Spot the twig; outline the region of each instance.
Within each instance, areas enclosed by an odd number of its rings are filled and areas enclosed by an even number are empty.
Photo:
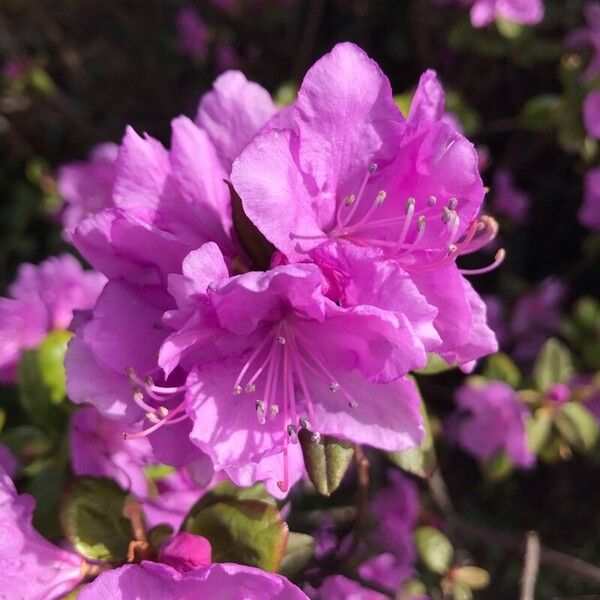
[[[489,546],[511,552],[521,552],[523,548],[523,540],[521,536],[510,533],[499,531],[468,523],[455,516],[452,525],[455,531],[464,538]],[[551,567],[590,583],[600,584],[600,567],[586,562],[578,558],[540,545],[540,564],[547,567]]]
[[[521,593],[520,600],[535,600],[535,589],[539,568],[541,547],[539,537],[536,532],[531,531],[527,533],[526,540],[525,556],[524,567],[521,580]]]

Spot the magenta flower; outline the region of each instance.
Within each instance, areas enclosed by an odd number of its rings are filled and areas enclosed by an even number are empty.
[[[57,180],[58,191],[66,202],[61,214],[62,223],[65,228],[73,228],[81,221],[88,216],[112,205],[112,191],[115,175],[115,162],[117,158],[119,148],[116,144],[104,143],[94,148],[87,161],[75,161],[62,166],[58,171]]]
[[[319,600],[386,600],[387,596],[368,588],[363,587],[359,583],[341,575],[332,575],[325,578],[318,591],[316,598]]]
[[[287,492],[298,453],[296,433],[301,426],[313,430],[316,436],[327,433],[388,450],[408,448],[419,443],[423,433],[413,384],[401,376],[426,360],[424,349],[410,328],[394,314],[368,305],[342,308],[323,295],[323,278],[316,266],[310,264],[284,265],[263,273],[248,273],[230,278],[217,246],[209,243],[185,259],[182,276],[171,276],[170,287],[180,309],[167,314],[166,324],[186,323],[162,345],[159,362],[168,375],[178,364],[191,373],[187,380],[186,409],[194,424],[190,438],[213,459],[216,470],[223,469],[239,484],[237,469],[249,470],[280,453],[278,487]],[[191,314],[190,301],[197,307]],[[242,392],[247,400],[239,401]]]
[[[490,327],[496,335],[500,348],[504,348],[509,341],[510,337],[505,321],[505,312],[504,307],[500,298],[491,294],[489,295],[483,296],[487,311],[487,320]]]
[[[458,412],[448,421],[448,436],[458,443],[465,451],[478,458],[488,460],[503,450],[515,464],[522,468],[532,467],[535,462],[535,457],[528,445],[525,426],[529,413],[508,384],[500,381],[490,381],[484,384],[467,384],[459,388],[455,396]]]
[[[591,92],[587,95],[583,105],[583,113],[584,123],[587,131],[590,136],[597,139],[600,139],[600,90],[596,90]]]
[[[600,2],[594,1],[587,1],[584,7],[584,15],[588,26],[576,29],[569,34],[565,40],[567,47],[574,48],[591,47],[592,51],[592,56],[589,64],[584,74],[584,80],[590,80],[600,73]]]
[[[160,562],[172,567],[181,573],[187,572],[199,568],[211,566],[212,560],[212,549],[209,541],[203,537],[185,532],[180,532],[160,548],[159,557]]]
[[[512,174],[507,169],[498,169],[494,175],[493,186],[494,197],[493,198],[493,208],[495,212],[510,219],[517,224],[522,224],[526,221],[530,201],[528,196],[522,191],[516,187]]]
[[[205,568],[200,568],[181,573],[169,566],[150,562],[143,562],[138,565],[128,565],[102,573],[96,580],[86,586],[77,597],[81,600],[134,600],[140,598],[147,600],[185,600],[189,598],[218,598],[222,600],[307,600],[307,596],[294,585],[281,576],[250,567],[235,564],[217,563]]]
[[[13,478],[17,470],[18,466],[18,461],[9,448],[3,444],[0,444],[0,469],[4,471],[8,476],[8,477]]]
[[[210,38],[209,29],[195,9],[191,6],[185,6],[180,8],[176,16],[176,22],[178,41],[178,45],[181,52],[188,55],[196,61],[204,61],[207,55]]]
[[[73,471],[76,475],[101,476],[113,479],[125,490],[129,490],[139,498],[147,497],[148,491],[148,483],[143,468],[156,462],[153,456],[151,447],[147,439],[124,441],[122,432],[127,429],[127,425],[104,418],[94,407],[84,407],[73,415],[70,425],[71,462]]]
[[[361,262],[379,263],[380,277],[399,281],[435,313],[433,322],[438,340],[424,340],[426,350],[438,352],[452,363],[466,364],[496,349],[495,337],[485,324],[485,307],[454,263],[459,255],[478,250],[496,235],[496,224],[489,218],[477,216],[485,193],[477,168],[477,155],[473,146],[453,128],[439,120],[442,91],[431,71],[422,76],[408,120],[404,119],[394,103],[388,80],[362,50],[351,44],[340,44],[308,71],[295,102],[277,125],[288,125],[283,129],[268,128],[254,138],[233,165],[232,181],[250,219],[290,262],[312,260],[328,272],[329,280],[352,279]],[[363,293],[378,292],[369,282]],[[494,266],[504,258],[501,250]],[[363,304],[380,304],[363,298]],[[404,311],[390,305],[381,308]],[[394,285],[389,280],[383,291]]]
[[[0,298],[0,381],[14,381],[16,368],[23,350],[34,348],[40,344],[48,332],[69,327],[75,310],[89,309],[93,306],[106,280],[102,275],[92,272],[84,272],[75,258],[70,255],[64,254],[57,257],[51,257],[38,265],[24,264],[20,266],[16,280],[9,288],[7,298]]]
[[[7,474],[0,468],[0,565],[0,585],[10,598],[26,598],[30,600],[56,600],[72,590],[83,580],[85,563],[81,557],[71,552],[56,547],[40,535],[32,526],[32,517],[35,503],[32,497],[26,494],[19,495]]]
[[[584,196],[584,201],[579,210],[578,217],[579,221],[583,226],[595,231],[600,230],[600,168],[590,170],[586,173],[584,187],[585,187]]]

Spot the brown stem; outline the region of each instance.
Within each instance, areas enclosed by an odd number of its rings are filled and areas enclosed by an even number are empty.
[[[136,500],[132,499],[128,499],[123,508],[122,514],[126,518],[130,520],[133,538],[129,544],[127,557],[127,561],[131,563],[140,561],[151,557],[152,551],[151,547],[147,540],[146,530],[142,508],[140,503]]]
[[[525,556],[524,567],[521,580],[521,593],[520,600],[535,600],[535,588],[539,569],[540,559],[540,552],[541,548],[539,536],[533,531],[527,532],[526,541]]]

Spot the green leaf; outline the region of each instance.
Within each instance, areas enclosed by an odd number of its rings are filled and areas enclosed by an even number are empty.
[[[454,583],[452,590],[452,596],[453,600],[472,600],[473,596],[471,589],[468,585],[462,582],[458,581]]]
[[[553,94],[546,94],[532,97],[525,105],[521,111],[519,118],[524,127],[534,130],[545,131],[553,128],[556,124],[556,117],[560,107],[561,101],[561,97]]]
[[[302,572],[308,564],[313,556],[316,543],[313,537],[306,534],[294,532],[290,532],[285,552],[278,572],[288,578],[293,578]]]
[[[263,502],[252,500],[229,500],[210,505],[186,519],[183,530],[206,538],[211,542],[213,562],[229,562],[254,566],[267,571],[278,572],[288,541],[288,528],[276,508]]]
[[[36,458],[49,452],[52,447],[52,441],[45,432],[38,427],[31,425],[19,425],[21,426],[12,427],[2,432],[0,436],[0,443],[5,444],[11,451],[15,455],[23,459],[24,462],[28,462]]]
[[[522,378],[522,375],[519,369],[509,356],[504,353],[498,353],[491,356],[487,359],[485,368],[483,374],[487,379],[503,381],[507,383],[516,390],[518,388]]]
[[[420,559],[427,568],[437,574],[442,575],[446,573],[452,564],[454,552],[452,545],[446,536],[436,528],[425,526],[416,528],[414,535],[415,542]]]
[[[537,359],[533,369],[533,378],[538,388],[544,392],[548,391],[554,384],[566,381],[570,378],[573,373],[573,363],[571,354],[564,344],[555,338],[551,338],[543,346]]]
[[[61,597],[61,600],[77,600],[78,597],[80,592],[88,586],[85,584],[81,584],[75,588],[70,592],[66,595]]]
[[[325,496],[330,496],[339,486],[345,474],[352,459],[354,450],[352,444],[327,435],[316,437],[306,429],[301,429],[299,435],[305,466],[310,479],[319,493]]]
[[[513,463],[508,455],[503,451],[495,454],[485,465],[485,474],[487,479],[492,482],[498,482],[507,478],[513,472]]]
[[[131,522],[123,516],[123,510],[128,496],[112,479],[84,477],[76,479],[65,491],[60,509],[59,517],[63,533],[74,549],[87,559],[115,562],[126,561],[129,543],[132,538]]]
[[[403,470],[417,476],[426,478],[432,476],[437,464],[437,460],[433,440],[430,423],[425,404],[421,396],[420,399],[420,411],[423,419],[425,430],[425,436],[422,444],[417,448],[399,452],[389,452],[387,455],[391,462]]]
[[[490,574],[485,570],[475,566],[465,566],[453,569],[453,579],[464,584],[473,590],[477,590],[482,589],[488,586],[490,582]]]
[[[172,536],[174,532],[172,526],[167,524],[159,524],[149,530],[148,535],[148,541],[154,550],[158,550],[162,544]]]
[[[433,375],[445,372],[452,369],[456,368],[456,365],[450,365],[442,358],[438,354],[432,353],[427,353],[428,360],[427,365],[420,369],[413,371],[417,374],[422,375]]]
[[[500,16],[496,17],[496,25],[499,31],[505,38],[513,40],[521,36],[523,32],[523,26],[518,23],[511,21]]]
[[[526,425],[526,429],[528,444],[532,451],[537,455],[547,443],[551,435],[553,422],[552,417],[548,410],[539,409],[532,418],[527,420]]]
[[[60,330],[56,330],[47,335],[39,347],[39,362],[43,381],[48,390],[50,399],[55,405],[60,403],[66,398],[66,377],[64,365],[64,360],[67,349],[68,343],[72,337],[72,332]]]
[[[582,404],[575,402],[567,402],[561,409],[555,417],[555,421],[556,427],[572,448],[582,452],[588,451],[594,447],[598,438],[598,426],[594,417]]]
[[[194,504],[188,512],[186,519],[193,517],[202,510],[216,503],[231,500],[256,500],[270,505],[276,507],[276,499],[268,493],[261,482],[249,487],[239,487],[228,481],[223,481],[214,487]]]
[[[54,465],[41,471],[30,479],[27,484],[25,491],[33,496],[36,500],[36,505],[33,520],[33,524],[36,530],[46,537],[52,539],[60,537],[61,533],[60,526],[56,517],[58,512],[62,493],[66,477],[65,469],[61,466]]]

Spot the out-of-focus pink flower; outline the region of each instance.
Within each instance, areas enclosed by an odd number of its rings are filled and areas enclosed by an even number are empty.
[[[380,593],[362,586],[357,582],[349,579],[341,575],[332,575],[325,578],[317,593],[317,600],[386,600],[387,597]]]
[[[193,598],[200,598],[226,600],[308,600],[307,596],[294,585],[280,575],[265,572],[255,568],[235,564],[215,563],[205,568],[199,568],[182,573],[166,565],[145,561],[140,564],[126,565],[117,569],[106,571],[81,591],[78,600],[135,600],[141,598],[145,600],[187,600]]]
[[[64,165],[59,169],[57,177],[57,185],[59,193],[66,202],[61,214],[62,223],[65,228],[71,228],[88,216],[98,212],[112,205],[112,192],[115,176],[115,163],[119,149],[118,145],[111,143],[104,143],[94,148],[87,161],[76,161]]]
[[[497,296],[491,295],[486,295],[482,297],[486,305],[488,325],[495,332],[500,348],[505,347],[509,340],[509,335],[505,321],[505,315],[504,308],[501,301]]]
[[[48,258],[38,265],[24,264],[19,267],[17,278],[9,288],[8,297],[0,298],[0,380],[12,382],[15,376],[15,370],[23,350],[34,348],[40,344],[47,333],[54,330],[68,329],[75,311],[88,309],[93,306],[105,282],[105,278],[97,272],[84,272],[79,263],[73,256],[65,254],[60,256]]]
[[[447,427],[448,437],[459,444],[463,449],[475,457],[485,460],[489,460],[500,451],[504,451],[518,467],[529,468],[535,463],[535,456],[529,448],[525,429],[525,423],[529,413],[510,386],[502,381],[489,381],[484,384],[469,383],[459,388],[455,396],[458,411],[449,419]]]
[[[3,469],[6,474],[11,478],[13,478],[18,466],[18,461],[11,451],[6,445],[0,444],[0,470]]]
[[[569,34],[565,41],[567,46],[573,49],[589,46],[592,50],[592,56],[589,64],[584,74],[584,80],[590,80],[600,73],[600,2],[594,1],[587,1],[583,10],[588,26],[576,29]]]
[[[18,494],[10,478],[0,466],[0,588],[7,598],[34,600],[56,600],[69,592],[81,582],[84,576],[84,560],[74,553],[63,550],[53,545],[39,534],[32,526],[32,519],[35,503],[32,497],[26,494]]]
[[[596,90],[589,93],[586,97],[583,106],[583,116],[586,129],[589,135],[597,139],[600,139],[600,90]]]
[[[600,168],[589,170],[586,174],[584,184],[584,200],[580,208],[578,215],[579,222],[585,227],[595,231],[600,230]]]
[[[198,61],[204,61],[207,55],[210,38],[209,29],[195,9],[191,6],[185,6],[180,8],[177,14],[176,21],[179,48],[181,52],[187,54],[194,59]]]
[[[530,201],[528,196],[522,191],[515,186],[514,180],[512,175],[507,169],[498,169],[494,175],[493,186],[493,208],[495,212],[512,220],[517,224],[522,224],[526,221]]]
[[[217,69],[220,71],[225,71],[239,67],[240,61],[240,57],[234,46],[230,42],[222,41],[216,45],[216,59]]]
[[[471,22],[474,27],[485,27],[494,21],[497,17],[501,17],[509,21],[525,25],[534,25],[542,21],[544,14],[544,6],[542,0],[438,0],[439,3],[445,4],[456,3],[466,6],[471,6],[471,10],[470,14]]]

